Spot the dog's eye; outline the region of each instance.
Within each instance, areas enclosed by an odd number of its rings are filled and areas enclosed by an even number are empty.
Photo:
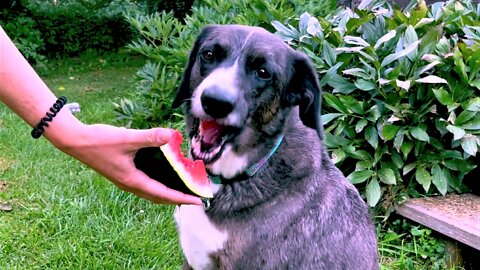
[[[260,79],[267,80],[271,78],[271,75],[269,71],[264,68],[259,68],[259,70],[258,68],[256,72],[257,74],[257,75]]]
[[[210,62],[214,60],[214,53],[212,51],[208,50],[207,50],[203,52],[202,53],[201,55],[202,57],[205,61]]]

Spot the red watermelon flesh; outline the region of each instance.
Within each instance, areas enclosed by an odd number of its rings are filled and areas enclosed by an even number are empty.
[[[181,150],[181,146],[183,138],[180,132],[175,132],[169,142],[159,148],[145,148],[138,151],[134,161],[137,167],[144,172],[150,177],[164,184],[168,187],[190,194],[206,198],[212,198],[213,196],[209,179],[203,161],[199,160],[194,161],[184,156]]]

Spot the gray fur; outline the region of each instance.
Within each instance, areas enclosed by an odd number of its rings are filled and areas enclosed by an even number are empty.
[[[238,77],[238,87],[243,92],[234,110],[240,110],[244,118],[238,135],[230,142],[237,153],[247,153],[251,164],[255,163],[271,149],[278,134],[284,133],[284,139],[278,150],[254,176],[247,179],[235,179],[222,186],[216,194],[207,215],[216,226],[228,232],[229,237],[224,249],[211,255],[219,269],[378,269],[377,246],[375,232],[367,207],[356,189],[331,162],[321,138],[321,124],[314,114],[319,112],[320,100],[320,89],[314,68],[306,56],[291,49],[277,37],[260,28],[241,26],[209,26],[201,33],[192,51],[174,106],[178,106],[186,100],[187,106],[187,128],[190,134],[194,133],[193,117],[190,112],[189,99],[193,91],[209,73],[201,70],[198,54],[206,44],[216,44],[226,48],[226,57],[216,63],[217,66],[229,66],[236,58],[242,67]],[[257,84],[251,82],[246,58],[264,57],[273,75],[272,81],[260,90],[254,88]]]

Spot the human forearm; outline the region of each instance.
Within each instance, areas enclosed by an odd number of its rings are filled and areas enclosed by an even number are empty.
[[[150,178],[135,167],[133,160],[136,153],[140,148],[149,147],[156,147],[167,143],[172,134],[172,130],[164,129],[134,130],[105,125],[85,125],[75,118],[68,109],[62,109],[52,120],[44,130],[43,135],[57,148],[82,162],[98,172],[123,189],[134,193],[139,196],[157,203],[186,203],[201,204],[200,199],[169,189],[160,183]],[[45,116],[57,99],[17,49],[0,26],[0,100],[8,106],[32,127],[37,125],[41,118]]]
[[[8,37],[0,26],[0,100],[13,110],[23,119],[32,126],[39,120],[56,100],[54,95],[40,78]]]
[[[37,74],[6,34],[0,26],[0,100],[21,117],[27,123],[32,127],[36,125],[58,98],[50,91],[48,87]],[[82,124],[67,110],[61,110],[45,131],[44,136],[48,138],[55,146],[60,147],[67,142],[61,138],[68,138],[67,134],[81,128]]]

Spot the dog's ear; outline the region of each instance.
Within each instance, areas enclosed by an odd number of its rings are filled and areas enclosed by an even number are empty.
[[[172,104],[172,108],[177,108],[183,104],[187,100],[191,97],[190,77],[191,75],[192,69],[195,63],[198,53],[201,44],[205,38],[211,31],[215,26],[205,26],[200,32],[190,52],[188,60],[186,67],[182,76],[182,80],[178,89],[176,95]]]
[[[293,52],[291,60],[291,75],[289,83],[287,85],[286,98],[287,102],[293,106],[299,105],[299,117],[305,126],[315,129],[320,139],[323,139],[323,128],[321,120],[321,110],[322,96],[321,89],[315,68],[308,57],[302,53],[298,52]]]

